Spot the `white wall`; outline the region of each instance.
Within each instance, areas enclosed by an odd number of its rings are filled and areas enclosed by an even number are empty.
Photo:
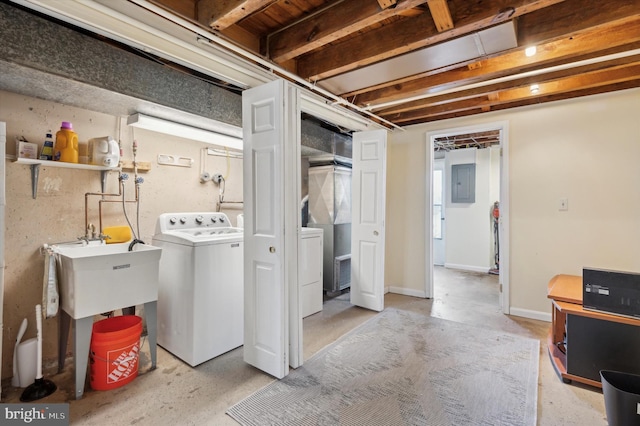
[[[424,133],[422,143],[414,143],[415,132],[401,132],[390,134],[388,146],[385,239],[385,284],[393,292],[424,297],[425,267],[425,217],[425,190],[427,184],[431,187],[431,178],[424,173],[425,155]]]
[[[447,152],[445,156],[446,184],[446,212],[445,216],[446,236],[446,267],[482,272],[487,272],[492,266],[489,262],[491,255],[491,233],[490,210],[492,203],[490,196],[491,192],[491,157],[489,149],[466,148]],[[475,203],[451,203],[451,169],[452,165],[476,163]]]
[[[388,232],[386,250],[401,260],[400,264],[387,270],[386,281],[409,291],[421,291],[424,287],[424,244],[426,160],[425,143],[427,132],[504,121],[508,123],[509,136],[510,218],[510,304],[512,313],[528,316],[549,315],[550,303],[546,297],[548,280],[560,273],[581,275],[584,266],[640,272],[640,119],[640,88],[502,111],[414,126],[390,135],[388,176],[395,175],[388,183],[387,191],[394,194],[393,202],[406,204],[406,209],[388,207],[387,223],[404,221],[407,228],[396,234]],[[568,197],[569,211],[558,211],[560,197]],[[400,186],[403,181],[412,185]]]

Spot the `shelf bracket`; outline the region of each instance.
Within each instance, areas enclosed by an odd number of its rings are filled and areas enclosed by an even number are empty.
[[[106,185],[108,173],[108,170],[101,170],[101,192],[104,193],[106,192]]]
[[[40,165],[41,164],[37,163],[35,164],[31,164],[30,167],[31,170],[32,196],[33,199],[36,199],[37,195],[38,180],[39,176],[39,171]]]
[[[101,171],[101,180],[102,192],[105,192],[108,171],[119,169],[112,167],[105,167],[87,164],[77,163],[68,163],[59,161],[41,160],[22,158],[16,158],[15,162],[21,164],[27,164],[31,167],[32,198],[36,200],[40,165],[43,164],[48,167],[56,167],[89,170],[97,170]]]

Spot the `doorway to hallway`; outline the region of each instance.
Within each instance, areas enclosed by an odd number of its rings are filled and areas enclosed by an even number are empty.
[[[494,307],[503,313],[509,313],[508,274],[508,256],[500,256],[499,268],[495,268],[498,258],[495,251],[498,247],[508,255],[508,216],[506,208],[502,208],[497,222],[493,217],[494,203],[504,204],[508,207],[507,122],[482,125],[428,133],[429,150],[427,161],[429,168],[429,201],[428,246],[427,294],[435,299],[440,298],[438,282],[442,270],[454,269],[489,276],[487,281],[496,283],[498,294]],[[453,173],[456,167],[464,167],[473,166],[473,199],[455,200],[457,185],[461,185]],[[476,143],[489,133],[495,141],[486,144]],[[461,140],[466,140],[465,144],[457,144]],[[444,140],[447,145],[437,145]],[[440,268],[438,273],[434,272],[436,268]]]

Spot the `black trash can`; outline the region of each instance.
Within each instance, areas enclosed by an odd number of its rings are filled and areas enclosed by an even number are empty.
[[[600,373],[602,386],[605,402],[606,415],[609,426],[629,426],[636,425],[640,426],[640,375],[636,375],[627,373],[607,370],[601,370]]]

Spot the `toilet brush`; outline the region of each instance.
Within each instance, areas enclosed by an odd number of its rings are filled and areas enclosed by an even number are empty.
[[[42,309],[40,304],[36,304],[37,344],[37,364],[36,377],[34,383],[28,386],[23,392],[20,398],[20,401],[25,402],[30,402],[49,396],[57,390],[57,386],[51,381],[43,378],[42,371]]]

